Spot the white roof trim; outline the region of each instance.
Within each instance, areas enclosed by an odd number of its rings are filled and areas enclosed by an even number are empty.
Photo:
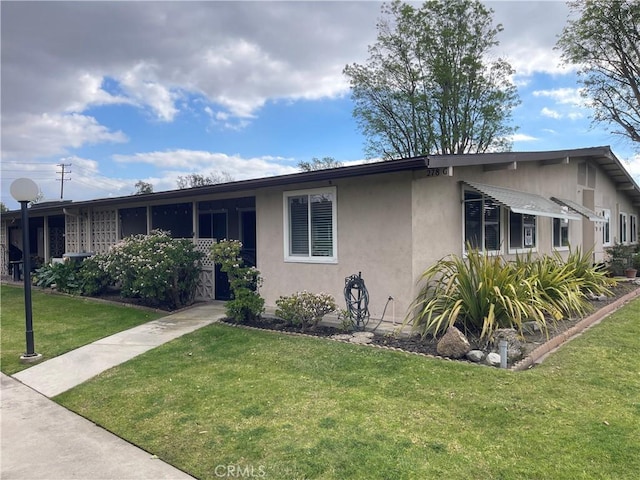
[[[464,183],[481,193],[491,198],[502,205],[508,208],[515,213],[572,220],[580,220],[580,216],[570,213],[568,206],[561,206],[551,200],[536,194],[529,193],[496,186],[481,184],[473,182],[464,181]]]
[[[555,197],[551,197],[552,200],[557,203],[565,206],[576,212],[593,222],[597,222],[606,223],[607,220],[593,211],[581,205],[576,202],[569,200]]]

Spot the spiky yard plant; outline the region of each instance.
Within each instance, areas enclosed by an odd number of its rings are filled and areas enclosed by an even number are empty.
[[[535,293],[539,298],[543,310],[555,321],[575,315],[581,316],[591,311],[591,306],[587,300],[587,294],[604,295],[612,295],[609,286],[613,284],[605,275],[604,271],[593,265],[591,252],[582,253],[579,248],[570,251],[565,261],[557,250],[552,256],[545,255],[535,258],[530,253],[523,257],[517,256],[515,263],[523,272],[535,288]]]
[[[411,306],[410,313],[405,322],[412,324],[414,330],[424,336],[428,334],[437,336],[456,323],[468,332],[479,334],[481,338],[488,338],[496,328],[515,328],[521,331],[523,322],[533,319],[543,331],[547,330],[546,320],[533,284],[524,274],[523,267],[516,264],[505,262],[500,256],[490,256],[472,248],[467,248],[466,258],[461,258],[455,255],[445,257],[427,269],[421,276],[420,280],[424,284]]]
[[[524,257],[517,257],[514,263],[522,271],[524,276],[528,278],[534,289],[534,293],[539,300],[542,309],[555,322],[573,314],[583,314],[588,310],[589,306],[576,280],[574,268],[560,259],[546,255],[534,258],[529,254]]]
[[[594,265],[593,258],[593,249],[588,250],[583,253],[579,247],[575,249],[571,249],[565,263],[573,268],[575,277],[579,283],[581,290],[586,293],[590,293],[596,295],[612,295],[610,288],[616,284],[616,280],[607,277],[607,273],[606,268],[600,265]],[[560,254],[556,250],[555,257],[561,259]]]

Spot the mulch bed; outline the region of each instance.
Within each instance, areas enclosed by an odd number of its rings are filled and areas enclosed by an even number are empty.
[[[438,356],[437,349],[437,340],[431,336],[423,338],[417,335],[409,336],[375,332],[371,342],[372,345],[391,348],[414,353],[433,356]],[[331,326],[319,325],[312,329],[308,329],[303,332],[298,328],[285,324],[282,320],[275,317],[262,317],[261,319],[243,325],[254,328],[291,333],[302,333],[313,336],[326,337],[346,333],[341,329]],[[523,352],[525,356],[555,337],[562,335],[581,321],[583,317],[563,319],[555,325],[550,325],[548,336],[544,333],[525,333],[523,340]],[[589,315],[603,308],[629,293],[640,288],[640,286],[629,282],[620,282],[617,286],[612,288],[613,296],[608,297],[604,300],[589,300],[593,308]],[[486,342],[472,337],[468,337],[473,349],[486,350]],[[233,324],[233,320],[225,319],[226,323]]]
[[[394,335],[389,333],[375,332],[371,340],[372,345],[425,355],[438,356],[437,349],[437,340],[431,336],[423,338],[417,335]],[[330,326],[320,325],[313,329],[308,329],[303,332],[298,328],[286,324],[278,317],[263,316],[261,319],[242,325],[260,329],[308,335],[320,337],[330,337],[334,335],[345,333],[342,329]],[[523,339],[523,352],[525,357],[535,350],[571,330],[584,319],[581,317],[563,319],[555,325],[550,325],[548,336],[544,333],[525,333]],[[613,295],[603,300],[589,300],[593,308],[589,315],[602,309],[633,291],[640,289],[640,285],[625,281],[621,281],[615,287],[611,288]],[[153,308],[138,299],[131,299],[120,297],[118,291],[111,291],[98,297],[87,297],[104,301],[131,305],[141,308]],[[486,350],[486,342],[473,337],[467,336],[473,349]],[[232,320],[226,318],[223,322],[234,324]],[[55,293],[49,289],[42,289],[44,291]],[[4,279],[2,283],[13,283]]]

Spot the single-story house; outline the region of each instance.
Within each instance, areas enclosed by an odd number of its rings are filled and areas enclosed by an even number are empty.
[[[380,317],[389,297],[393,297],[395,315],[401,321],[415,296],[420,275],[430,265],[448,254],[464,255],[467,242],[487,252],[498,252],[508,256],[531,251],[540,254],[568,251],[570,246],[593,251],[594,262],[602,262],[606,246],[637,243],[640,208],[640,188],[608,146],[569,150],[426,156],[241,181],[179,190],[86,201],[37,204],[30,208],[31,253],[44,261],[67,254],[104,252],[125,236],[157,229],[170,230],[173,236],[191,238],[205,253],[216,239],[240,239],[245,245],[245,257],[259,269],[264,279],[260,292],[270,307],[279,297],[303,290],[331,293],[341,305],[346,277],[361,272],[369,292],[371,319]],[[9,253],[21,247],[19,210],[3,214],[0,235],[2,247],[2,274],[8,274]],[[229,299],[228,284],[208,259],[197,295],[200,299]]]

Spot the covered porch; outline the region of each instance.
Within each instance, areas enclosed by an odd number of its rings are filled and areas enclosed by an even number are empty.
[[[45,204],[29,208],[29,226],[32,264],[34,268],[58,258],[104,253],[123,238],[137,234],[146,234],[153,230],[169,231],[174,238],[189,238],[196,244],[197,250],[205,254],[201,279],[196,296],[197,300],[228,300],[230,296],[229,284],[225,273],[215,266],[209,254],[211,246],[218,240],[227,239],[239,240],[245,245],[242,253],[246,263],[253,266],[257,265],[256,244],[256,216],[254,195],[228,198],[193,198],[175,203],[147,202],[135,197],[127,197],[125,201],[112,201],[110,205],[68,205],[56,208]],[[22,263],[22,225],[17,211],[3,217],[0,235],[1,253],[0,270],[3,275],[13,275]]]

